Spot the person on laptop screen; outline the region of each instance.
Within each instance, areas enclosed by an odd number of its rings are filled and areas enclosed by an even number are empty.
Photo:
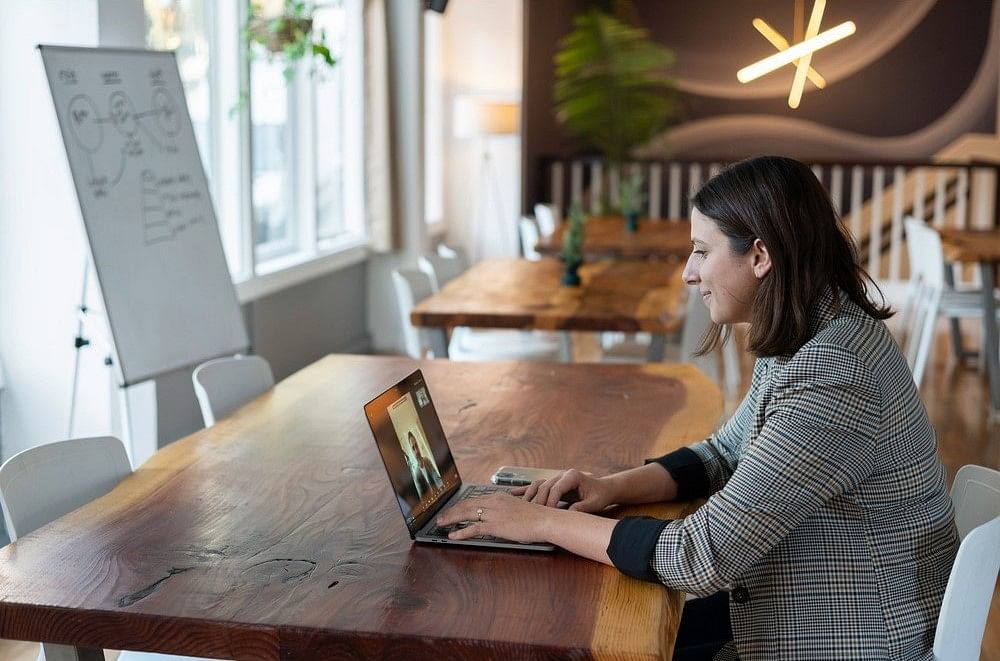
[[[806,165],[784,157],[760,157],[733,164],[708,181],[692,199],[692,251],[683,274],[684,282],[698,287],[714,324],[701,343],[703,353],[728,340],[730,324],[748,323],[748,349],[757,359],[748,393],[734,415],[709,438],[629,470],[598,478],[574,469],[520,490],[522,498],[498,495],[461,502],[438,517],[439,523],[473,522],[450,536],[496,535],[515,540],[554,543],[570,551],[615,566],[628,575],[710,599],[686,604],[675,659],[692,651],[691,626],[708,629],[721,659],[931,659],[937,617],[959,542],[937,441],[905,360],[883,321],[893,313],[870,297],[877,286],[859,265],[856,248],[821,183]],[[682,520],[627,518],[620,521],[595,515],[611,505],[706,498],[706,504]],[[575,490],[581,499],[566,512],[551,507],[566,493]]]
[[[420,448],[413,431],[408,431],[406,443],[403,448],[409,469],[419,496],[422,500],[424,494],[432,490],[441,489],[443,485],[439,471],[430,453],[425,454]]]

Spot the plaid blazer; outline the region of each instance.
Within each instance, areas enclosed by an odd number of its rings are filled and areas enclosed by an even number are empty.
[[[700,596],[728,590],[734,641],[716,658],[767,659],[930,659],[937,617],[958,544],[954,514],[937,451],[937,442],[907,365],[886,327],[846,298],[836,307],[828,296],[812,315],[813,339],[792,355],[757,360],[749,392],[733,417],[707,440],[659,459],[678,481],[682,497],[709,496],[707,503],[682,521],[659,522],[647,563],[661,583]]]

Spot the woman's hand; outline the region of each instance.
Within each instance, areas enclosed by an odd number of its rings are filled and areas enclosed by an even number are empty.
[[[613,491],[610,482],[601,478],[597,478],[575,469],[569,469],[547,480],[535,482],[528,486],[512,490],[512,494],[522,496],[523,500],[555,508],[561,500],[571,500],[570,510],[594,513],[603,511],[610,505],[615,504]],[[575,498],[566,495],[573,496],[575,491]]]
[[[444,526],[469,521],[469,526],[451,532],[448,538],[457,540],[488,535],[519,542],[547,542],[546,533],[549,528],[548,521],[556,512],[505,493],[478,498],[467,498],[450,507],[437,518],[437,525]]]

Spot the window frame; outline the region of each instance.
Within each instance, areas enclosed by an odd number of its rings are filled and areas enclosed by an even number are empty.
[[[249,89],[250,65],[241,32],[248,15],[249,0],[223,0],[205,3],[203,20],[208,33],[210,61],[207,73],[211,106],[209,160],[214,177],[209,181],[220,233],[239,302],[247,302],[366,260],[369,254],[364,199],[364,113],[360,103],[344,104],[342,149],[345,163],[357,163],[357,167],[344,167],[344,233],[322,241],[318,236],[316,159],[320,157],[315,138],[314,88],[308,59],[299,63],[296,79],[288,84],[288,126],[292,157],[286,165],[291,229],[288,239],[257,247],[252,196],[252,130],[249,100],[234,114],[229,111],[239,101],[241,90]],[[356,63],[343,69],[343,94],[349,98],[363,98],[362,0],[343,0],[347,15],[345,53],[338,67],[344,67],[344,61]]]

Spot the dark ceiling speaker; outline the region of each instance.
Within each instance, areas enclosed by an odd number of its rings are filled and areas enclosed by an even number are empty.
[[[445,10],[448,0],[424,0],[424,4],[425,10],[429,10],[437,12],[443,14]]]

